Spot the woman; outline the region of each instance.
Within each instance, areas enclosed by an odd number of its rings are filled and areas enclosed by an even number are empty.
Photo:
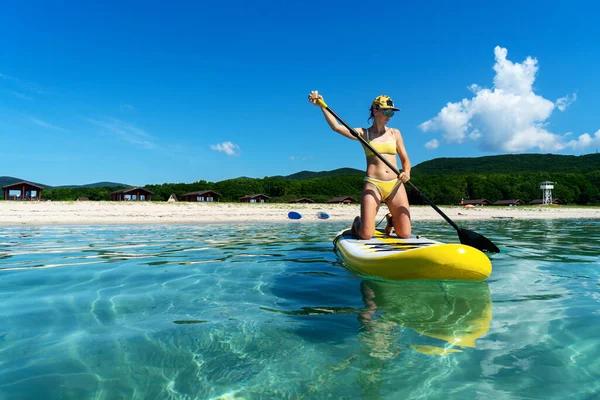
[[[397,109],[390,97],[383,95],[377,97],[371,105],[369,121],[374,121],[369,128],[355,128],[357,132],[392,165],[397,166],[396,153],[400,158],[403,172],[397,176],[383,161],[364,146],[367,162],[367,167],[361,203],[361,217],[356,217],[352,225],[352,232],[362,239],[371,239],[375,231],[375,219],[382,201],[386,202],[391,214],[386,215],[387,222],[386,233],[390,234],[393,226],[398,237],[407,238],[411,235],[411,225],[409,205],[406,191],[403,184],[409,180],[411,167],[400,131],[386,126]],[[345,127],[339,124],[333,116],[323,108],[323,113],[328,124],[334,131],[350,139],[357,140],[353,134]],[[318,100],[324,98],[314,90],[308,97],[310,102],[319,106]]]

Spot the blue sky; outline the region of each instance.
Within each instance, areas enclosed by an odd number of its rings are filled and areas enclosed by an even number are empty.
[[[0,19],[0,147],[2,151],[1,174],[51,185],[82,184],[110,180],[135,185],[220,180],[242,176],[259,177],[290,174],[303,170],[321,171],[345,167],[364,169],[365,159],[360,145],[329,130],[319,111],[305,99],[311,90],[320,90],[330,107],[353,126],[365,126],[371,100],[381,93],[389,94],[401,110],[389,124],[400,129],[413,165],[437,157],[466,157],[511,153],[587,154],[600,150],[600,82],[598,78],[600,25],[597,21],[599,7],[590,2],[423,2],[415,4],[338,1],[232,1],[226,2],[114,2],[24,1],[4,3]]]

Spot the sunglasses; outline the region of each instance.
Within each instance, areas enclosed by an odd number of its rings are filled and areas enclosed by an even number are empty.
[[[394,110],[389,109],[385,109],[384,111],[383,109],[383,115],[386,117],[393,117],[395,113]]]

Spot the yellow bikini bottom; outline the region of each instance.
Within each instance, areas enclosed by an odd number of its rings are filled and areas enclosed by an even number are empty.
[[[385,201],[396,188],[398,186],[403,182],[396,178],[391,180],[381,180],[366,176],[364,179],[364,181],[371,184],[377,189],[380,194],[383,201]]]

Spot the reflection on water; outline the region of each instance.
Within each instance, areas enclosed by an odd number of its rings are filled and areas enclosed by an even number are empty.
[[[366,280],[361,283],[361,292],[366,308],[360,319],[365,328],[362,333],[365,338],[364,342],[376,351],[392,341],[387,337],[398,331],[397,326],[411,329],[422,335],[444,341],[452,347],[475,347],[475,341],[488,331],[492,317],[492,305],[489,288],[486,282],[463,284],[455,283],[415,282],[398,282]],[[446,355],[460,350],[415,343],[410,345],[412,349],[428,354]]]
[[[359,286],[363,307],[355,308],[320,305],[285,311],[263,307],[265,311],[281,313],[290,316],[305,317],[314,317],[354,315],[360,323],[359,330],[359,338],[363,344],[369,347],[372,356],[384,359],[394,357],[400,353],[401,345],[423,353],[443,355],[461,351],[460,347],[474,348],[477,339],[486,334],[489,329],[492,318],[492,305],[489,288],[486,282],[469,283],[415,282],[401,282],[377,280],[362,280]],[[409,329],[419,334],[412,342],[407,342],[403,334],[404,329]],[[422,336],[437,340],[425,342],[433,344],[423,344]]]
[[[417,386],[424,386],[419,378],[409,377],[411,368],[418,374],[419,367],[412,355],[417,354],[433,357],[446,356],[462,352],[461,348],[474,348],[477,340],[488,332],[492,316],[492,305],[489,288],[486,282],[462,284],[458,283],[416,282],[398,282],[375,280],[361,280],[359,287],[363,307],[351,308],[320,306],[307,307],[283,313],[294,317],[313,318],[314,324],[327,323],[323,318],[329,319],[335,316],[355,316],[358,322],[357,346],[342,360],[329,366],[316,377],[315,381],[299,398],[318,398],[324,389],[331,386],[331,381],[342,380],[347,385],[356,385],[357,389],[350,398],[381,399],[389,397],[391,381],[401,383],[404,391],[411,380]],[[400,370],[394,367],[395,363],[405,366]],[[406,398],[398,394],[390,398]],[[334,327],[340,330],[339,321]],[[424,398],[432,398],[430,393]]]

